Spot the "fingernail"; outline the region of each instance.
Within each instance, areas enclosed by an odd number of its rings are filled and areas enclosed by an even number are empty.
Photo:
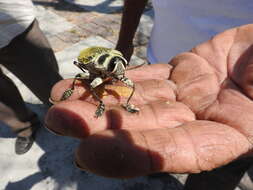
[[[78,160],[78,149],[74,151],[76,152],[73,154],[75,154],[74,158],[73,163],[77,168],[83,171],[87,171],[89,170],[85,167],[80,165],[77,160]]]
[[[76,159],[74,159],[73,163],[75,166],[77,168],[83,171],[90,171],[88,169],[84,167],[79,164],[78,163]]]
[[[81,170],[85,170],[76,162],[78,161],[74,160],[73,163],[75,166],[76,167]]]
[[[49,102],[53,104],[53,105],[60,102],[61,101],[57,101],[53,100],[50,96],[49,101]]]

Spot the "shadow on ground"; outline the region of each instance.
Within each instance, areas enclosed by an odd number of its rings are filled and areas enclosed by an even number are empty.
[[[33,0],[34,4],[36,5],[40,5],[44,7],[50,7],[56,10],[61,11],[81,12],[96,12],[100,13],[113,14],[118,12],[122,12],[123,6],[123,0],[103,0],[102,2],[95,4],[97,5],[89,5],[90,3],[89,3],[85,4],[85,3],[80,4],[80,2],[73,0],[57,0],[53,1],[43,0]],[[148,3],[146,10],[149,10],[151,7],[151,3]],[[93,4],[95,3],[91,3]]]
[[[50,2],[43,0],[33,0],[34,4],[37,5],[41,5],[45,7],[52,7],[56,10],[63,11],[85,12],[93,11],[101,13],[106,13],[110,14],[121,11],[122,9],[122,5],[111,5],[115,2],[119,0],[105,0],[100,3],[98,3],[95,5],[89,5],[88,2],[86,6],[84,3],[81,4],[74,0],[57,0],[52,2],[51,0]]]

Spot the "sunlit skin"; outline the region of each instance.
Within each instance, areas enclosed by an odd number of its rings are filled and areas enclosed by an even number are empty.
[[[79,138],[81,142],[75,154],[75,159],[78,165],[86,170],[100,175],[119,178],[141,176],[157,172],[184,173],[196,173],[202,171],[208,171],[231,162],[241,157],[251,156],[253,139],[253,35],[253,25],[248,25],[223,32],[210,40],[193,48],[191,52],[186,52],[176,56],[169,64],[157,64],[149,66],[145,66],[127,72],[127,77],[131,78],[136,84],[136,91],[131,101],[140,108],[140,113],[132,114],[125,111],[120,104],[126,100],[125,95],[118,89],[120,96],[107,94],[103,98],[106,105],[106,112],[99,119],[92,117],[97,106],[82,84],[77,84],[76,90],[70,98],[55,105],[48,111],[45,122],[49,129],[61,135]],[[67,79],[56,84],[52,90],[51,96],[52,100],[59,100],[63,92],[71,85],[72,79]],[[110,85],[105,89],[112,89]]]

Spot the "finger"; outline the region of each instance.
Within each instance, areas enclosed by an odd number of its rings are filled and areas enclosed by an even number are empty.
[[[253,123],[253,103],[249,98],[242,94],[236,85],[229,81],[224,83],[221,91],[218,96],[216,101],[205,110],[198,114],[198,118],[202,119],[215,121],[226,124],[234,128],[240,132],[247,137],[248,141],[253,144],[253,133],[252,129]]]
[[[141,105],[139,106],[140,112],[135,114],[127,112],[127,111],[119,106],[107,106],[105,113],[101,117],[97,118],[94,117],[97,106],[80,100],[74,101],[66,101],[58,104],[50,108],[47,114],[45,119],[46,127],[58,134],[80,138],[84,138],[91,134],[108,129],[130,129],[134,130],[141,129],[148,129],[168,127],[170,128],[175,127],[183,123],[194,120],[195,116],[189,108],[183,104],[178,102],[154,102],[150,104]]]
[[[143,83],[147,83],[144,86],[143,88],[149,88],[152,90],[157,89],[157,87],[162,86],[157,84],[156,83],[156,87],[151,85],[150,86],[146,85],[148,83],[152,82],[151,79],[154,80],[159,81],[166,80],[169,78],[171,70],[172,70],[172,66],[171,66],[167,64],[155,64],[153,65],[144,65],[138,68],[131,70],[127,71],[126,74],[131,80],[136,81],[144,81],[146,80],[151,81],[151,82],[145,82]],[[62,95],[66,89],[68,89],[72,87],[73,79],[67,79],[59,82],[54,86],[51,92],[51,100],[54,104],[55,103],[61,99]],[[90,96],[90,94],[87,90],[88,88],[81,81],[77,81],[75,84],[75,90],[72,95],[68,98],[70,100],[77,99],[81,97],[86,98]],[[167,83],[171,86],[169,87],[175,88],[171,82],[169,83],[170,82]],[[159,90],[163,91],[163,88]],[[165,83],[167,82],[162,82]]]
[[[171,65],[167,64],[153,64],[149,65],[144,65],[135,69],[127,70],[125,75],[134,81],[149,80],[151,79],[166,80],[170,77],[170,73],[171,73],[173,67]]]
[[[244,93],[252,99],[253,99],[253,55],[251,58],[251,62],[244,71],[245,71],[244,74],[241,75],[241,77],[240,81],[238,80],[237,80],[240,85],[244,91]],[[251,51],[251,53],[253,49],[252,47]]]
[[[131,131],[121,130],[109,130],[94,134],[83,140],[76,152],[76,161],[78,166],[89,171],[102,176],[123,178],[141,176],[153,173],[161,172],[180,173],[194,173],[202,171],[207,171],[223,165],[237,158],[249,150],[249,143],[243,135],[235,130],[225,125],[212,122],[200,121],[194,121],[175,128],[161,128],[150,130]]]
[[[218,79],[213,69],[209,64],[209,63],[199,56],[192,53],[184,53],[179,55],[172,59],[171,64],[175,66],[171,75],[171,80],[173,80],[177,86],[177,100],[182,102],[189,106],[195,113],[197,113],[203,110],[215,101],[218,93],[220,89],[220,84]]]
[[[131,103],[140,104],[145,104],[151,101],[164,100],[171,100],[171,101],[176,99],[175,93],[176,87],[174,83],[168,80],[146,80],[135,83],[135,89],[133,97],[131,99]],[[126,87],[121,82],[117,84],[111,85],[109,84],[97,89],[97,92],[106,104],[118,104],[126,102],[132,91],[132,88]],[[75,100],[77,99],[84,100],[95,103],[96,101],[87,88],[87,86],[80,81],[78,81],[75,86],[73,93],[67,100]],[[73,79],[67,79],[59,82],[54,86],[51,92],[51,100],[56,103],[59,102],[64,92],[72,86]]]
[[[221,83],[228,77],[228,71],[230,66],[229,64],[231,57],[228,55],[230,55],[230,51],[233,44],[235,35],[237,31],[237,28],[232,28],[234,29],[230,29],[218,34],[209,40],[203,43],[198,45],[191,50],[191,52],[198,56],[199,56],[208,63],[217,77],[217,78],[220,84]]]
[[[249,24],[227,30],[224,32],[217,35],[210,40],[197,46],[190,51],[203,58],[213,68],[218,80],[221,84],[225,79],[229,77],[239,85],[244,91],[247,96],[253,98],[253,89],[252,85],[253,77],[253,57],[252,53],[253,49],[253,24]]]
[[[239,84],[246,94],[248,96],[253,99],[253,84],[252,86],[253,78],[253,53],[252,55],[253,49],[253,26],[251,23],[250,25],[246,25],[238,28],[234,37],[233,43],[230,49],[230,51],[228,57],[228,72],[231,78],[238,84]]]

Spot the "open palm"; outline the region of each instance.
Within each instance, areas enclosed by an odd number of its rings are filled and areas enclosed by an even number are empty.
[[[247,25],[242,27],[229,30],[216,36],[212,39],[196,47],[189,52],[178,55],[169,64],[157,64],[128,71],[126,75],[136,83],[136,91],[130,102],[141,108],[138,114],[127,113],[119,104],[127,99],[108,95],[103,99],[106,104],[105,114],[99,118],[94,117],[96,106],[93,99],[87,93],[83,85],[77,85],[74,93],[70,98],[55,105],[48,111],[46,119],[46,126],[56,133],[81,139],[81,143],[76,152],[76,161],[81,168],[103,176],[116,177],[134,177],[162,171],[173,173],[193,173],[210,170],[226,164],[243,156],[250,156],[253,140],[253,42],[253,25]],[[51,97],[55,101],[59,100],[63,92],[71,85],[72,79],[67,79],[56,84],[52,91]]]

